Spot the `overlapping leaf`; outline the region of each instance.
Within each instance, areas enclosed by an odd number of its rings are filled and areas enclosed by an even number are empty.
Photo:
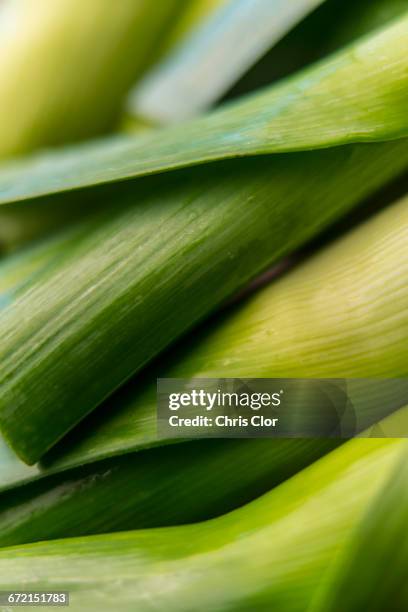
[[[1,332],[2,344],[0,420],[5,435],[20,455],[30,464],[40,458],[63,434],[162,349],[268,264],[303,242],[405,166],[406,142],[397,144],[336,150],[299,156],[270,157],[203,168],[116,187],[109,197],[119,212],[101,211],[100,216],[85,223],[74,243],[54,265],[19,292],[17,299],[3,312]],[[200,123],[212,140],[211,121],[225,138],[231,128],[237,140],[236,116],[256,134],[257,126],[252,124],[255,108],[264,105],[282,121],[283,132],[274,136],[265,150],[276,150],[286,130],[296,138],[292,123],[300,116],[304,103],[320,120],[321,134],[335,130],[335,138],[324,141],[326,145],[354,139],[358,125],[358,139],[387,138],[405,133],[407,88],[404,46],[408,18],[404,18],[377,35],[285,85],[248,102],[250,113],[243,113],[242,105],[216,114]],[[373,107],[357,106],[355,94],[365,84],[372,92]],[[256,142],[245,136],[250,145],[246,153],[261,151],[260,143],[273,127],[262,118],[261,139]],[[337,106],[339,94],[345,126],[335,124],[331,104]],[[349,114],[343,110],[349,103],[354,131],[348,133]],[[360,165],[365,164],[366,180],[356,174]],[[383,166],[374,174],[368,160]],[[299,224],[298,207],[303,203],[302,219]],[[181,134],[193,137],[184,125]],[[322,199],[326,200],[324,211],[319,210]],[[361,184],[351,189],[353,180]],[[381,52],[383,62],[375,60]],[[27,185],[35,185],[28,176]],[[56,186],[59,179],[52,173]]]
[[[408,204],[405,200],[390,208],[309,262],[257,295],[213,329],[205,327],[200,337],[168,358],[171,365],[155,367],[143,384],[138,378],[124,393],[118,395],[67,444],[41,467],[28,468],[11,457],[3,458],[2,487],[17,487],[16,491],[1,496],[0,542],[9,544],[65,535],[76,535],[135,527],[189,522],[216,514],[262,492],[336,445],[339,441],[257,440],[185,444],[139,453],[134,451],[171,441],[157,438],[155,425],[156,377],[240,377],[244,376],[355,377],[407,376],[406,330],[408,325],[406,304],[408,299],[406,287]],[[18,490],[18,483],[91,462],[89,468],[70,471]],[[389,431],[391,436],[404,429],[400,424]],[[359,427],[370,425],[361,413]],[[99,462],[110,455],[125,455],[120,458]],[[399,254],[398,273],[395,268],[395,252]]]
[[[277,87],[187,125],[140,138],[90,146],[8,167],[0,177],[3,193],[3,235],[32,236],[37,230],[77,215],[69,206],[86,207],[88,214],[64,232],[5,261],[0,267],[1,409],[0,421],[13,445],[28,461],[34,461],[75,423],[148,361],[269,263],[288,253],[408,167],[407,141],[337,147],[327,151],[292,153],[356,142],[399,139],[407,135],[407,16],[393,26]],[[152,525],[168,525],[205,519],[234,508],[279,483],[332,448],[337,442],[304,440],[200,442],[169,445],[170,440],[156,438],[154,412],[156,376],[407,376],[407,204],[405,200],[244,305],[214,328],[204,328],[182,348],[117,394],[36,467],[24,466],[0,440],[0,487],[13,489],[0,496],[0,545]],[[347,592],[340,610],[359,610],[369,601],[381,611],[391,600],[395,609],[405,609],[404,577],[407,547],[401,539],[406,519],[406,441],[359,440],[347,444],[250,505],[218,519],[197,525],[53,542],[0,550],[0,589],[70,589],[73,609],[105,610],[118,605],[124,610],[189,610],[194,609],[312,611],[319,603],[323,577],[330,590],[323,593],[324,610],[336,610],[344,588]],[[378,579],[372,596],[372,580],[393,553],[398,569],[384,586]],[[252,160],[220,161],[231,157],[291,152]],[[387,527],[372,554],[372,542],[386,519]],[[161,177],[139,178],[172,169],[178,171]],[[181,168],[217,160],[205,168]],[[361,573],[361,588],[356,588],[354,574]]]
[[[86,145],[50,156],[45,155],[7,167],[0,174],[0,202],[5,204],[29,198],[138,177],[153,173],[232,157],[271,153],[301,151],[350,143],[393,139],[408,135],[408,123],[405,110],[408,102],[407,72],[408,68],[407,49],[408,16],[404,16],[393,24],[284,82],[191,122],[159,131],[149,136],[116,138],[111,142]]]
[[[0,550],[0,586],[2,590],[15,589],[16,582],[27,590],[71,590],[71,610],[107,610],[120,603],[121,610],[151,610],[152,599],[156,610],[188,611],[210,609],[216,605],[218,610],[269,610],[274,607],[284,612],[303,612],[316,591],[323,574],[336,552],[348,544],[351,530],[357,523],[406,450],[406,441],[391,441],[355,440],[249,505],[217,519],[194,525],[155,530],[139,531],[50,542]]]

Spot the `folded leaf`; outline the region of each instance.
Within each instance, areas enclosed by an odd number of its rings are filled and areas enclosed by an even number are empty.
[[[136,197],[131,184],[114,190],[113,198],[117,212],[107,211],[84,223],[80,236],[63,256],[28,281],[15,298],[9,291],[0,322],[0,423],[2,432],[19,455],[28,463],[34,463],[71,428],[141,367],[263,268],[300,245],[350,208],[363,197],[407,166],[408,148],[404,140],[397,144],[365,145],[299,155],[261,158],[170,174],[140,186]]]
[[[407,375],[407,310],[408,297],[405,282],[408,259],[405,229],[408,224],[408,201],[404,200],[394,205],[286,277],[262,291],[214,327],[209,325],[196,337],[143,377],[143,382],[137,377],[128,387],[115,396],[65,443],[61,443],[42,465],[28,469],[3,447],[0,465],[0,488],[6,488],[72,467],[168,442],[156,436],[156,377],[273,377],[277,376],[322,377],[403,377]],[[394,264],[398,252],[398,275]],[[79,494],[74,484],[73,496]],[[48,496],[50,503],[59,501]]]
[[[56,450],[56,465],[73,465],[163,443],[156,433],[156,381],[157,377],[176,378],[262,377],[309,377],[392,378],[408,376],[408,290],[405,280],[408,275],[408,243],[406,233],[408,225],[408,200],[404,199],[276,283],[266,288],[212,330],[204,328],[202,334],[192,340],[183,351],[169,356],[167,366],[154,367],[149,380],[145,374],[143,384],[139,376],[121,393],[107,402],[101,411],[90,423],[89,430],[78,430],[71,443]],[[398,274],[395,265],[395,253],[398,253]]]
[[[265,493],[341,444],[342,439],[296,439],[202,440],[129,454],[68,471],[0,494],[0,547],[52,539],[151,527],[171,526],[209,519],[232,510]],[[395,437],[396,432],[407,432],[408,406],[383,419],[378,426],[384,434],[380,437]],[[361,435],[370,438],[371,428]]]
[[[211,440],[192,442],[131,454],[96,463],[58,475],[44,478],[39,482],[0,494],[0,547],[36,541],[149,527],[168,526],[206,520],[232,510],[266,492],[337,446],[341,440]]]
[[[408,122],[406,110],[408,102],[408,15],[393,24],[284,82],[196,120],[153,133],[147,136],[115,138],[112,142],[102,142],[70,149],[56,155],[35,157],[31,160],[5,166],[0,174],[0,203],[6,203],[130,178],[221,159],[259,154],[296,151],[335,146],[348,143],[387,140],[408,135]]]
[[[72,610],[101,611],[119,607],[123,611],[150,611],[154,600],[154,609],[179,612],[209,609],[236,611],[277,609],[283,612],[303,612],[312,598],[333,555],[349,544],[350,532],[375,497],[406,449],[406,441],[354,440],[254,502],[220,518],[188,526],[128,532],[7,548],[0,551],[0,589],[51,590],[69,590],[71,594],[70,606]]]

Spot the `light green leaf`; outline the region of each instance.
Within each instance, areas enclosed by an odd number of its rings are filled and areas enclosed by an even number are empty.
[[[130,532],[50,542],[0,550],[0,586],[2,590],[46,590],[70,590],[72,610],[101,611],[119,607],[123,611],[143,611],[160,610],[183,612],[207,609],[237,611],[278,609],[282,612],[303,612],[317,589],[324,571],[336,552],[348,545],[350,533],[379,491],[406,449],[406,441],[355,440],[326,457],[256,501],[220,518],[189,526]]]
[[[99,0],[2,0],[0,8],[0,158],[18,155],[30,150],[93,136],[112,128],[118,118],[126,94],[134,82],[150,64],[152,55],[170,22],[184,4],[184,0],[122,0],[118,2],[106,2]]]
[[[373,500],[358,526],[351,535],[350,544],[334,564],[334,568],[328,569],[329,579],[323,587],[323,598],[319,592],[318,597],[308,612],[338,612],[339,608],[344,612],[359,612],[364,609],[368,609],[372,612],[383,612],[387,610],[402,612],[408,608],[408,585],[407,581],[408,561],[408,539],[406,532],[408,521],[408,451],[406,451],[377,496]]]

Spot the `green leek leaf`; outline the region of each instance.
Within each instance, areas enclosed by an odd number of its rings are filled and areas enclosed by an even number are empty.
[[[118,454],[163,443],[156,434],[156,378],[279,377],[309,377],[390,378],[407,376],[408,290],[405,280],[408,275],[408,243],[405,236],[408,223],[408,200],[404,199],[287,276],[263,290],[228,319],[189,343],[185,351],[169,357],[170,367],[154,368],[150,381],[146,379],[142,387],[138,377],[120,395],[109,400],[101,414],[101,418],[96,417],[89,432],[79,430],[72,443],[62,446],[54,466],[72,466]],[[395,267],[395,253],[398,253],[398,268]]]
[[[0,547],[56,538],[78,536],[140,528],[177,525],[209,519],[234,509],[266,492],[337,446],[341,440],[204,440],[133,453],[85,466],[0,494]],[[47,471],[36,475],[46,476]]]
[[[408,299],[405,281],[408,261],[405,229],[408,223],[408,201],[404,200],[394,205],[307,263],[253,297],[218,325],[205,327],[201,334],[168,358],[169,366],[165,362],[154,368],[142,383],[138,377],[118,395],[113,397],[95,417],[64,444],[60,444],[42,465],[28,468],[3,446],[0,464],[0,489],[7,488],[72,467],[168,442],[156,437],[156,377],[266,377],[270,376],[329,377],[402,377],[407,375],[407,348],[404,331],[408,325],[406,304]],[[396,273],[394,253],[398,253],[399,266]]]
[[[339,561],[335,563],[334,570],[329,569],[330,580],[324,587],[325,595],[319,604],[314,604],[309,612],[316,610],[323,612],[337,612],[341,606],[342,612],[359,612],[368,607],[373,612],[383,612],[387,610],[402,612],[408,608],[408,585],[406,580],[408,568],[408,538],[405,533],[408,522],[408,452],[405,452],[378,495],[371,503],[366,513],[352,535],[350,544],[340,557]]]
[[[116,188],[113,199],[118,213],[103,211],[98,218],[83,223],[79,237],[64,255],[27,282],[15,298],[10,292],[0,322],[0,421],[2,432],[19,455],[28,463],[34,463],[70,429],[120,385],[168,345],[261,270],[307,240],[375,189],[407,166],[408,149],[405,140],[395,144],[363,145],[297,155],[261,158],[170,174],[140,186],[136,199],[131,184]]]
[[[344,19],[321,38],[314,57],[382,21],[399,16],[392,24],[276,85],[183,125],[144,133],[138,138],[115,137],[9,163],[0,168],[0,248],[6,251],[42,235],[42,239],[0,260],[0,464],[0,591],[70,591],[72,610],[170,612],[359,612],[367,606],[374,612],[404,612],[407,607],[408,440],[395,437],[407,434],[408,408],[401,387],[408,389],[408,198],[400,200],[258,292],[238,293],[258,274],[302,246],[408,169],[408,8],[398,0],[376,0],[344,3]],[[126,89],[167,47],[158,40],[179,11],[203,7],[205,1],[165,0],[160,3],[132,0],[102,14],[100,0],[79,6],[78,0],[24,0],[0,4],[0,116],[5,115],[0,157],[105,132],[113,125]],[[359,438],[345,443],[340,439],[179,440],[156,432],[156,377],[354,377],[346,389]],[[322,4],[314,22],[323,24],[335,3],[318,0],[204,0],[224,4],[170,62],[171,88],[166,90],[166,68],[141,91],[156,91],[148,110],[155,119],[162,114],[163,99],[156,106],[157,90],[169,92],[165,116],[177,119],[212,101],[224,85],[272,41],[265,33],[273,30],[278,37],[312,7]],[[221,38],[230,50],[247,7],[263,35],[247,38],[213,63],[213,52],[204,54],[216,72],[199,94],[186,96],[183,87],[196,81],[190,65],[197,66],[220,16],[230,16],[235,27]],[[400,392],[391,397],[380,395],[384,377],[400,380]],[[259,19],[258,11],[283,8],[275,22]],[[365,403],[365,379],[377,379],[377,389]],[[370,409],[373,402],[386,419],[377,424]],[[181,338],[179,344],[143,371],[154,358]],[[203,320],[221,305],[223,309],[214,319]],[[341,232],[342,224],[330,228],[329,237]]]
[[[335,554],[349,545],[350,532],[359,521],[406,450],[406,440],[354,440],[284,483],[257,501],[222,517],[194,525],[54,541],[9,548],[0,550],[0,586],[2,590],[47,590],[70,590],[72,610],[101,611],[119,607],[123,611],[173,610],[178,612],[211,609],[237,611],[278,609],[282,612],[303,612],[319,586],[322,575]]]
[[[407,50],[408,16],[404,16],[383,30],[361,41],[282,83],[198,119],[144,136],[115,138],[112,142],[101,142],[69,149],[58,154],[38,156],[28,161],[5,165],[0,174],[0,203],[8,203],[100,184],[118,181],[163,171],[227,158],[260,154],[306,150],[357,142],[388,140],[408,135],[408,123],[406,110],[408,102],[408,55]]]

